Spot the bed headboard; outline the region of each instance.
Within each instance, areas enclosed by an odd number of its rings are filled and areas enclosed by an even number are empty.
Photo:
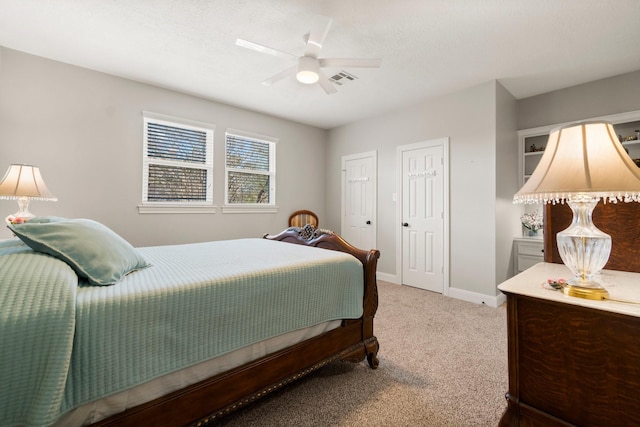
[[[593,213],[593,222],[597,227],[611,236],[612,240],[612,248],[610,258],[604,269],[619,270],[633,272],[640,272],[640,203],[633,202],[629,203],[620,202],[616,204],[599,202]],[[544,258],[546,262],[562,263],[556,244],[556,233],[568,227],[572,219],[572,212],[567,204],[546,204],[544,212]]]

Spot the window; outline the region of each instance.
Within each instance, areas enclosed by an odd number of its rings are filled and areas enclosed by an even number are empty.
[[[246,132],[229,129],[226,133],[225,156],[225,173],[226,187],[225,198],[227,207],[224,212],[236,212],[240,210],[249,211],[272,211],[268,207],[275,207],[275,150],[277,139],[251,134]]]
[[[144,112],[143,169],[143,198],[140,212],[160,211],[165,212],[188,212],[190,208],[213,208],[213,134],[216,126],[207,124]]]

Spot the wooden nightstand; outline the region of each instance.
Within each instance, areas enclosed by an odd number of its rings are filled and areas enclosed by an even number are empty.
[[[597,301],[565,296],[561,291],[545,289],[543,285],[547,279],[572,278],[569,269],[561,264],[541,263],[497,286],[507,297],[509,390],[507,394],[508,408],[500,422],[500,426],[640,426],[640,365],[638,358],[640,354],[640,273],[604,270],[600,282],[608,289],[611,298],[639,302],[634,304],[611,301]]]

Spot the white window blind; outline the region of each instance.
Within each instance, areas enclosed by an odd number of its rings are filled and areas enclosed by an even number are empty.
[[[144,113],[143,191],[143,205],[172,205],[176,206],[213,205],[213,135],[215,127],[211,125],[149,113]]]
[[[277,140],[273,138],[251,134],[246,132],[234,130],[228,130],[226,134],[226,150],[225,159],[226,181],[226,204],[231,205],[275,205],[275,148]]]

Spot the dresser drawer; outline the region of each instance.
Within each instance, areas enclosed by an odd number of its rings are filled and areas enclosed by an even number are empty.
[[[514,274],[520,273],[536,264],[544,261],[544,243],[542,239],[520,238],[516,238],[514,241],[514,267],[513,265]]]
[[[518,250],[517,255],[529,255],[534,256],[543,257],[543,242],[521,242],[516,245]]]
[[[539,257],[523,255],[519,255],[517,258],[517,272],[521,272],[533,266],[538,263],[543,262],[543,258]]]

